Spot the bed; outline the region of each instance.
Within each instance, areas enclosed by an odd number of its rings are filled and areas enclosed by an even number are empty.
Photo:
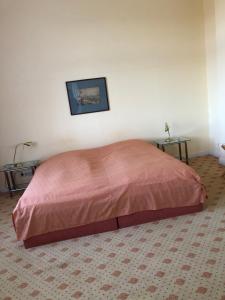
[[[190,167],[146,142],[141,140],[128,140],[93,149],[69,151],[52,157],[40,165],[26,190],[18,202],[13,212],[13,222],[18,240],[22,240],[26,248],[66,239],[113,230],[124,227],[169,217],[201,211],[206,194],[205,189],[197,173]]]

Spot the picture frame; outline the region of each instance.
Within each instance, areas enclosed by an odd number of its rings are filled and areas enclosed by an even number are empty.
[[[98,77],[100,78],[95,78],[80,80],[71,81],[67,81],[66,84],[67,91],[69,103],[71,115],[76,115],[90,113],[105,111],[110,110],[108,96],[107,85],[105,77]]]

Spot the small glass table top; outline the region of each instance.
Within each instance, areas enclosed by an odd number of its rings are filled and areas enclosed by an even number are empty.
[[[39,166],[40,162],[40,160],[32,160],[34,161],[21,162],[13,164],[7,164],[1,167],[0,168],[0,172],[14,172],[21,171],[32,168]]]
[[[24,184],[17,184],[15,178],[16,180],[16,176],[15,176],[17,172],[22,174],[24,175],[28,170],[30,173],[29,175],[33,176],[37,167],[39,166],[40,162],[39,160],[32,160],[34,161],[18,162],[20,163],[7,164],[3,166],[0,168],[0,172],[3,172],[4,174],[10,196],[11,197],[12,197],[14,192],[25,190],[27,186],[29,183],[28,182]]]
[[[154,140],[155,143],[161,145],[173,144],[182,143],[189,141],[191,141],[191,139],[190,138],[182,137],[171,137],[173,138],[168,139],[170,138],[165,138]]]

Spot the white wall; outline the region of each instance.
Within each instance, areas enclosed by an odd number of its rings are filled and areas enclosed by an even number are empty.
[[[225,143],[225,70],[225,0],[204,0],[205,18],[205,32],[206,40],[207,62],[207,82],[208,88],[209,108],[210,130],[210,136],[212,153],[216,155],[220,155],[220,151],[219,144]]]
[[[1,67],[0,78],[0,163],[11,162],[14,144],[27,140],[37,141],[37,146],[32,149],[24,149],[23,158],[20,154],[18,159],[42,158],[66,150],[98,146],[122,139],[133,138],[153,139],[164,135],[164,121],[171,123],[173,134],[192,137],[190,153],[198,153],[208,151],[208,119],[205,70],[203,5],[201,0],[113,0],[72,0],[0,0],[0,34],[1,42],[0,63]],[[111,111],[74,116],[70,116],[65,81],[96,77],[107,76],[109,98]]]

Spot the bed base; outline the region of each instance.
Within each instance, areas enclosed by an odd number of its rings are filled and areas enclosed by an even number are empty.
[[[169,208],[158,210],[154,210],[144,211],[125,216],[123,216],[109,220],[94,223],[64,230],[56,231],[32,237],[28,239],[23,241],[26,249],[42,245],[64,240],[95,234],[104,232],[111,231],[121,228],[145,223],[158,220],[192,213],[199,212],[203,209],[203,205],[200,203],[199,205],[193,206],[173,208]]]

